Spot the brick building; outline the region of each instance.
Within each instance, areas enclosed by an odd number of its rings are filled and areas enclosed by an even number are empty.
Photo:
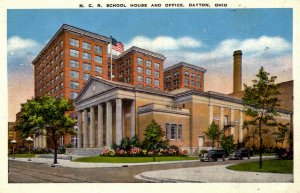
[[[164,70],[165,83],[164,81],[166,91],[170,91],[175,90],[181,88],[188,88],[201,91],[204,91],[204,75],[206,71],[204,68],[194,65],[183,62],[170,66]]]
[[[201,67],[183,62],[174,65],[164,69],[164,62],[166,58],[161,54],[133,46],[120,55],[111,57],[108,51],[108,47],[112,40],[110,38],[67,25],[63,25],[33,61],[35,80],[35,96],[39,97],[47,94],[56,97],[62,97],[74,100],[76,111],[73,116],[79,121],[75,128],[78,132],[78,136],[65,135],[60,142],[62,146],[71,144],[83,151],[90,151],[84,148],[96,148],[109,147],[114,143],[119,143],[123,137],[131,137],[136,134],[143,140],[143,132],[152,119],[156,120],[163,129],[171,145],[177,145],[187,150],[192,154],[211,145],[204,133],[213,119],[226,134],[233,134],[236,142],[243,140],[245,132],[242,128],[244,117],[242,100],[235,95],[241,92],[241,73],[242,51],[234,51],[234,95],[232,96],[214,92],[204,92],[204,77],[206,70]],[[289,122],[291,113],[290,109],[280,110],[282,122]],[[35,147],[47,147],[46,137],[37,137],[34,142]]]

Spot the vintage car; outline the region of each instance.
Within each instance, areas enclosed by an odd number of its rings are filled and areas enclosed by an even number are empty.
[[[240,159],[241,161],[244,157],[248,157],[246,158],[250,159],[250,151],[248,149],[244,148],[240,148],[228,158],[231,160],[236,160]]]
[[[200,156],[200,161],[217,161],[219,159],[223,159],[221,160],[225,161],[226,155],[226,151],[222,149],[212,149],[214,150],[209,150],[208,153],[204,153],[204,154]]]

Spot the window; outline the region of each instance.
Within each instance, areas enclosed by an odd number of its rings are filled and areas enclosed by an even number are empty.
[[[190,72],[186,71],[184,73],[185,76],[189,77],[189,73]]]
[[[146,78],[146,84],[151,84],[151,78]]]
[[[82,48],[87,50],[91,50],[91,44],[86,42],[83,42],[82,44]]]
[[[64,136],[61,136],[60,139],[60,146],[64,146]]]
[[[171,130],[170,134],[171,134],[170,138],[171,140],[175,140],[176,138],[176,129],[177,125],[175,124],[171,124]]]
[[[201,80],[201,76],[199,75],[197,75],[197,79],[198,81]]]
[[[60,47],[64,46],[63,45],[63,41],[64,40],[60,41]]]
[[[73,68],[79,68],[79,62],[75,60],[70,60],[70,66]]]
[[[63,77],[63,72],[60,72],[60,76],[59,74],[61,80]]]
[[[188,86],[189,84],[189,80],[188,79],[184,79],[185,86]]]
[[[159,69],[160,65],[159,63],[154,63],[154,65],[155,69]]]
[[[79,47],[79,40],[71,38],[70,41],[70,45],[75,47]]]
[[[61,82],[59,86],[62,91],[63,88],[63,82]]]
[[[178,129],[177,135],[177,139],[180,140],[182,140],[182,125],[179,124],[177,129]]]
[[[55,56],[55,61],[59,60],[58,59],[58,56]]]
[[[160,73],[158,71],[154,71],[154,76],[157,78],[159,78]]]
[[[137,67],[137,72],[139,73],[143,73],[143,68],[141,67]]]
[[[52,56],[54,52],[53,49],[50,54]]]
[[[141,76],[137,76],[137,81],[139,82],[143,82],[143,77]]]
[[[151,68],[151,61],[149,60],[146,61],[146,66]]]
[[[95,56],[95,62],[100,63],[102,63],[102,57],[100,56]]]
[[[58,76],[55,76],[55,82],[59,81],[58,80]]]
[[[146,73],[147,75],[151,75],[151,70],[150,69],[146,69]]]
[[[173,81],[174,85],[179,85],[179,79],[174,79]]]
[[[172,75],[175,77],[179,76],[179,72],[176,72]]]
[[[137,58],[137,63],[140,65],[144,64],[143,63],[143,59],[141,58]]]
[[[70,92],[70,97],[71,99],[75,99],[77,97],[78,93],[79,92]]]
[[[98,66],[96,66],[95,69],[96,72],[101,73],[102,73],[102,67]]]
[[[165,81],[167,81],[171,80],[171,76],[169,75],[167,75],[165,79],[167,80]]]
[[[191,85],[194,86],[195,86],[195,83],[192,79],[191,81]]]
[[[95,45],[95,52],[100,53],[102,53],[102,47],[97,45]]]
[[[83,76],[83,80],[88,80],[88,79],[90,76],[90,74],[84,73]]]
[[[70,87],[73,89],[79,89],[79,83],[77,82],[71,81],[70,83]]]
[[[60,68],[64,67],[63,66],[63,61],[61,61],[60,64]]]
[[[169,139],[169,128],[170,130],[169,126],[170,127],[169,123],[166,123],[165,126],[165,135],[166,139]]]
[[[191,78],[195,78],[195,74],[193,73],[191,73]]]
[[[82,57],[83,55],[83,59],[87,60],[91,60],[91,54],[89,53],[83,52],[82,55],[83,53]]]
[[[78,59],[79,55],[79,51],[78,50],[70,49],[70,56],[75,57],[77,57]]]
[[[79,77],[79,72],[75,71],[70,71],[70,77],[73,78],[78,79]]]
[[[60,93],[59,96],[59,98],[63,98],[63,93]]]
[[[201,83],[199,82],[196,83],[196,84],[199,89],[201,87]]]
[[[58,84],[55,88],[55,93],[58,92],[59,89]]]
[[[158,80],[154,80],[154,82],[155,86],[159,86],[160,85],[160,81]]]
[[[85,63],[83,63],[83,69],[86,71],[91,71],[91,64]]]
[[[57,64],[55,67],[55,71],[57,71],[59,68]]]
[[[71,143],[72,147],[77,147],[77,143],[78,139],[77,135],[72,135],[71,138]],[[78,126],[74,126],[74,129],[77,133],[78,129]]]

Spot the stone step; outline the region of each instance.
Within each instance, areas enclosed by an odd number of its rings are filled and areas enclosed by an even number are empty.
[[[100,155],[102,152],[102,148],[66,148],[66,155],[70,155],[83,156],[91,156]]]

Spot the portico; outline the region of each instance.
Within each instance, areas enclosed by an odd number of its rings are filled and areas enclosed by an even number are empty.
[[[92,104],[83,108],[77,110],[78,128],[78,148],[82,148],[109,147],[114,143],[119,144],[122,138],[127,137],[131,137],[135,135],[135,103],[133,99],[123,98],[117,98],[101,101],[96,105]],[[130,115],[130,119],[129,128],[127,128],[125,124],[127,121],[124,116],[126,113]]]

